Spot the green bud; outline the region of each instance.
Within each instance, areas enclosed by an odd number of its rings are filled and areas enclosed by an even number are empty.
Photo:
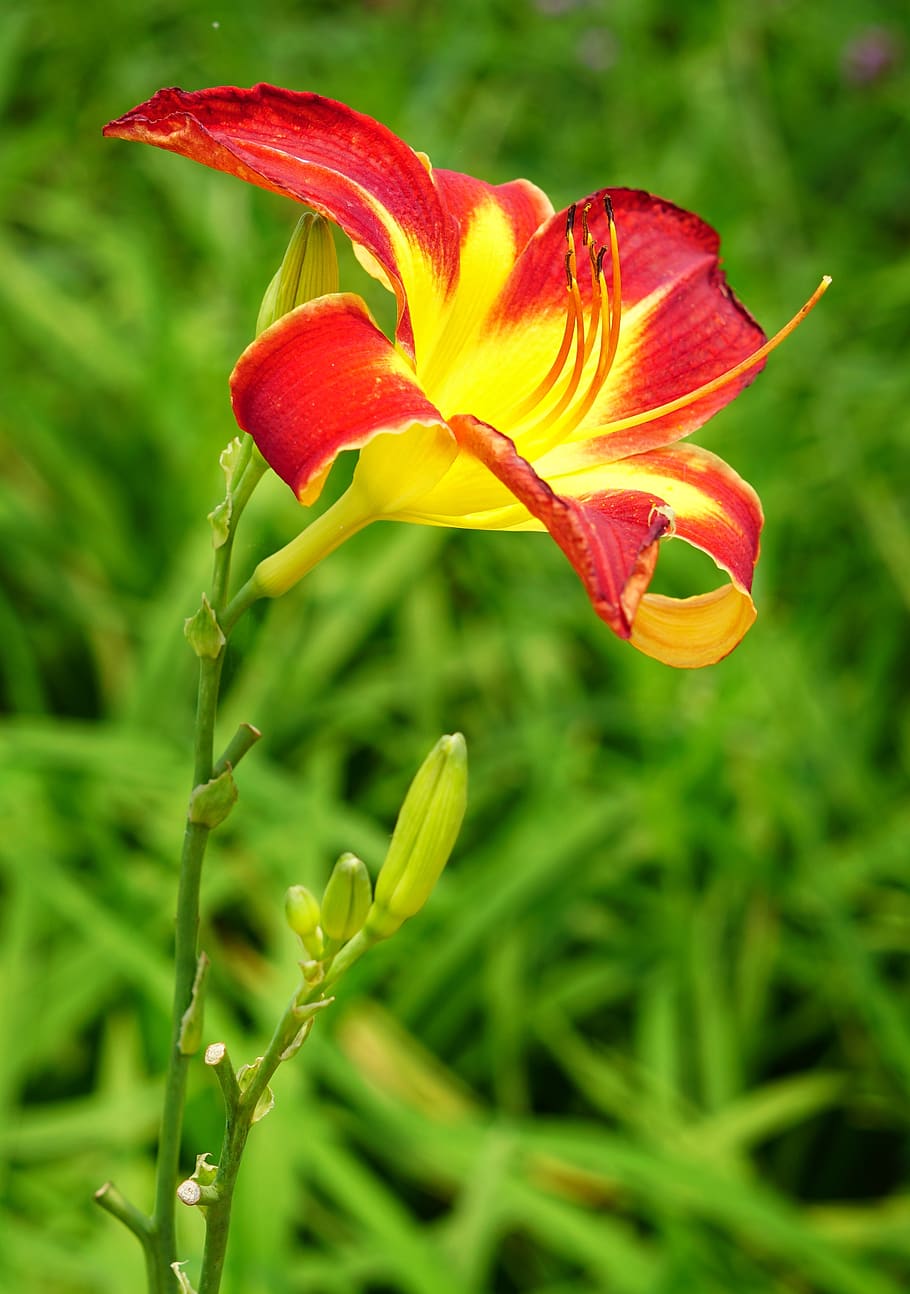
[[[184,623],[184,634],[196,655],[201,658],[217,659],[226,643],[226,638],[219,624],[213,608],[206,595],[203,594],[201,607],[193,616],[186,619]]]
[[[256,329],[257,336],[288,312],[310,300],[338,291],[339,281],[337,257],[330,223],[320,216],[309,212],[301,216],[293,233],[281,265],[265,293],[257,320]]]
[[[229,814],[238,797],[237,789],[232,776],[231,769],[227,768],[224,772],[205,783],[195,787],[190,796],[188,815],[190,822],[212,829],[218,826]]]
[[[341,854],[334,867],[325,889],[321,906],[323,931],[329,938],[344,944],[362,928],[372,901],[372,887],[368,871],[364,863],[352,853]]]
[[[288,888],[285,900],[285,912],[287,921],[290,927],[300,938],[311,957],[319,959],[324,951],[322,935],[320,928],[320,905],[312,892],[302,885],[295,885]]]
[[[427,757],[414,779],[403,802],[388,851],[377,881],[374,902],[365,924],[366,932],[377,938],[385,938],[394,933],[407,918],[417,913],[427,901],[451,853],[464,816],[467,790],[467,755],[463,735],[443,736]]]

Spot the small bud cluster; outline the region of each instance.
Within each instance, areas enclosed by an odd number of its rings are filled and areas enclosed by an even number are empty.
[[[428,900],[452,851],[465,812],[467,785],[467,758],[464,737],[459,733],[441,738],[419,769],[404,799],[374,893],[366,865],[353,853],[342,854],[332,870],[320,902],[304,885],[293,885],[287,892],[285,908],[287,921],[304,946],[310,960],[301,963],[305,984],[310,990],[337,974],[372,944],[393,935],[408,918],[416,914]]]

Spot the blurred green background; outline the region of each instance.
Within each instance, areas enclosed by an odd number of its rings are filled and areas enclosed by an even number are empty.
[[[472,803],[459,850],[428,910],[359,966],[297,1060],[277,1075],[277,1111],[255,1130],[240,1184],[227,1294],[768,1294],[898,1294],[910,1285],[910,827],[907,689],[910,102],[905,4],[631,0],[375,0],[375,4],[14,0],[0,13],[0,383],[0,644],[0,902],[0,1288],[56,1294],[138,1291],[142,1269],[135,1241],[90,1201],[108,1176],[146,1208],[168,1025],[173,892],[189,771],[194,664],[180,632],[210,574],[206,513],[221,495],[217,453],[233,432],[225,383],[296,217],[290,204],[167,154],[100,138],[101,125],[165,85],[271,82],[335,95],[381,119],[440,164],[498,180],[526,174],[561,205],[603,183],[645,187],[697,211],[720,229],[731,283],[769,331],[786,320],[827,271],[835,287],[756,384],[698,436],[759,488],[767,513],[756,626],[731,659],[706,672],[674,673],[620,644],[592,614],[578,582],[547,538],[372,527],[235,636],[222,731],[249,719],[266,735],[240,771],[241,805],[216,839],[206,874],[203,942],[214,963],[206,1038],[225,1038],[238,1062],[259,1052],[298,973],[280,902],[290,881],[318,887],[343,847],[378,865],[397,803],[416,764],[441,731],[463,729],[472,755]],[[301,515],[274,480],[260,488],[240,533],[241,568],[295,533]],[[199,1064],[191,1081],[185,1160],[220,1143],[220,1097]],[[694,571],[668,549],[662,587],[685,591]],[[182,1252],[199,1254],[201,1219],[187,1213]],[[345,284],[377,296],[347,255]]]

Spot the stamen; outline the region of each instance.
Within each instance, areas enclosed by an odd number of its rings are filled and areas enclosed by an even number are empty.
[[[618,241],[612,204],[609,195],[604,196],[604,208],[609,225],[612,278],[612,290],[608,301],[603,274],[603,264],[606,254],[606,247],[601,247],[597,254],[596,269],[601,317],[601,338],[597,366],[585,394],[577,405],[561,423],[550,428],[553,440],[563,439],[578,427],[593,406],[611,370],[617,350],[621,323],[621,274]],[[590,340],[594,341],[592,327]]]
[[[583,208],[582,213],[583,241],[583,245],[587,246],[593,241],[589,230],[588,221],[588,212],[592,205],[589,201]]]
[[[553,426],[558,424],[558,420],[575,397],[583,372],[587,356],[585,341],[583,307],[577,282],[573,283],[572,298],[572,310],[575,322],[575,357],[572,371],[567,385],[553,408],[541,416],[528,428],[521,433],[523,447],[534,443],[535,433],[544,432],[547,440]],[[535,398],[533,402],[524,401],[521,406],[521,412],[524,416],[540,404],[539,398]]]
[[[584,359],[586,364],[592,352],[601,315],[601,289],[598,266],[602,258],[603,249],[598,249],[592,238],[588,246],[591,280],[591,303],[585,342],[585,354]]]
[[[615,356],[619,332],[619,310],[608,301],[602,268],[607,248],[601,248],[597,260],[598,279],[603,285],[600,290],[601,312],[601,341],[596,369],[585,395],[561,426],[552,428],[560,440],[579,425],[593,405],[608,375]],[[614,277],[616,272],[614,264]]]
[[[562,338],[558,352],[546,375],[512,412],[511,418],[518,421],[538,406],[541,400],[552,388],[565,367],[573,336],[577,334],[579,347],[583,341],[584,327],[580,295],[574,273],[575,250],[573,233],[576,209],[575,203],[567,210],[565,233],[567,248],[564,261],[567,290],[570,298]]]
[[[610,351],[604,376],[609,372],[613,362],[618,344],[621,319],[621,275],[619,249],[613,205],[609,194],[604,194],[604,207],[608,222],[611,254],[612,284],[610,320]]]
[[[825,293],[833,280],[826,274],[812,295],[788,323],[763,345],[745,359],[717,377],[674,400],[631,416],[604,424],[598,428],[598,435],[629,429],[655,420],[684,408],[720,389],[759,363],[799,326]]]
[[[586,356],[583,306],[577,282],[573,275],[572,294],[572,309],[575,319],[575,359],[572,373],[568,385],[554,408],[543,421],[548,424],[562,413],[574,397],[582,375]]]
[[[586,336],[576,328],[577,342],[573,372],[568,384],[554,407],[521,432],[523,450],[539,453],[568,435],[580,424],[595,402],[613,364],[618,346],[621,320],[621,275],[618,242],[613,207],[609,195],[604,195],[603,204],[609,227],[612,287],[608,297],[603,269],[607,248],[597,246],[590,232],[588,221],[589,202],[582,210],[582,227],[588,248],[591,273],[591,308]],[[600,333],[600,348],[594,372],[581,399],[573,407],[584,370],[592,354],[598,329]],[[574,258],[574,226],[575,210],[573,206],[567,216],[566,234],[571,254]],[[576,308],[580,310],[580,295],[576,283],[573,293]],[[528,413],[527,401],[522,403],[522,414]]]

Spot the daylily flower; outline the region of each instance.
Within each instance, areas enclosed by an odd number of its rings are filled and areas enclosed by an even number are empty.
[[[617,634],[648,654],[680,667],[718,661],[738,643],[755,617],[750,591],[763,515],[755,492],[715,454],[681,441],[731,400],[759,371],[766,355],[814,304],[827,282],[771,343],[729,289],[718,264],[718,237],[701,219],[647,193],[625,189],[598,190],[557,214],[545,194],[524,179],[497,186],[434,167],[381,124],[333,100],[262,85],[250,89],[164,90],[106,128],[106,134],[153,143],[309,205],[348,234],[363,265],[397,295],[398,317],[394,343],[379,330],[359,296],[333,292],[298,307],[265,330],[240,358],[231,381],[235,413],[270,465],[307,505],[313,501],[340,450],[361,450],[350,491],[285,549],[262,562],[253,579],[258,595],[281,593],[325,553],[367,522],[381,518],[468,528],[549,531],[580,575],[595,610]],[[706,552],[729,579],[713,591],[681,601],[647,592],[662,539],[673,535]]]

